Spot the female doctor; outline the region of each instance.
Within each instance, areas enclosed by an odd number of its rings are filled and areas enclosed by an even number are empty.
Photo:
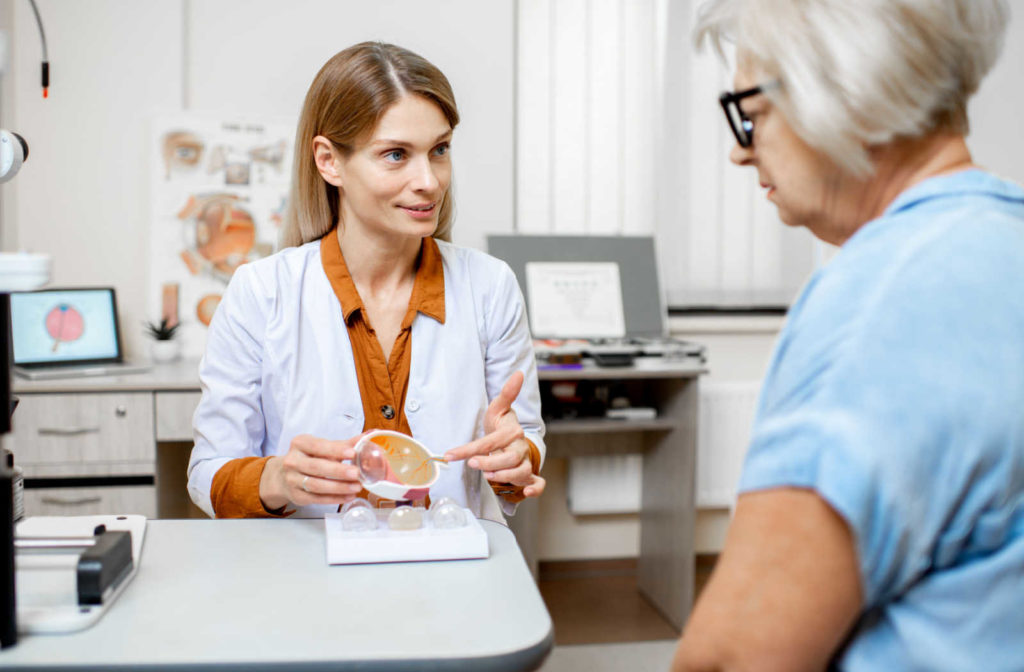
[[[322,67],[307,93],[297,132],[290,203],[281,252],[237,269],[210,325],[206,353],[199,367],[203,393],[194,418],[195,443],[188,468],[188,490],[195,504],[214,517],[321,516],[361,493],[357,468],[349,463],[361,432],[387,428],[409,434],[451,462],[431,490],[432,497],[450,496],[480,517],[501,521],[523,497],[540,496],[546,482],[538,475],[545,453],[535,361],[521,294],[509,266],[483,253],[450,244],[452,212],[450,141],[459,117],[451,88],[443,73],[420,56],[393,45],[366,42],[339,52]]]

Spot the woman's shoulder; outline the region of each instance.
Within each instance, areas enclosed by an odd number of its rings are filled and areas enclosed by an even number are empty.
[[[239,267],[231,281],[248,285],[252,291],[261,294],[277,294],[290,285],[298,282],[312,262],[319,263],[320,240],[293,247],[289,247]]]
[[[506,275],[512,275],[512,271],[506,262],[478,249],[434,239],[447,266],[458,272],[464,272],[474,277],[491,278],[500,278]]]

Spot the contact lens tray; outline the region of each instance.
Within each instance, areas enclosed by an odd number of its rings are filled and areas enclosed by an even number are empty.
[[[342,513],[325,514],[326,548],[327,564],[357,564],[479,559],[487,558],[489,554],[487,534],[476,518],[468,509],[464,509],[467,523],[464,527],[444,529],[434,528],[429,515],[424,515],[422,526],[413,530],[391,530],[388,525],[389,509],[376,510],[378,528],[370,531],[347,531],[342,528]]]

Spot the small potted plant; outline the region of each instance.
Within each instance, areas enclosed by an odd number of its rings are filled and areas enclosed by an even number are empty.
[[[154,362],[159,363],[164,363],[176,360],[180,354],[179,342],[174,339],[180,323],[168,324],[168,320],[164,317],[159,324],[152,322],[146,322],[146,329],[149,335],[154,339],[151,345],[151,355]]]

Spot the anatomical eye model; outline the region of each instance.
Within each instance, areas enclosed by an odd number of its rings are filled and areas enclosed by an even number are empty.
[[[366,435],[357,443],[354,463],[360,469],[360,480],[368,491],[379,496],[397,500],[411,500],[423,498],[440,476],[440,467],[448,467],[443,458],[432,455],[427,448],[407,435],[386,430],[377,430]]]

